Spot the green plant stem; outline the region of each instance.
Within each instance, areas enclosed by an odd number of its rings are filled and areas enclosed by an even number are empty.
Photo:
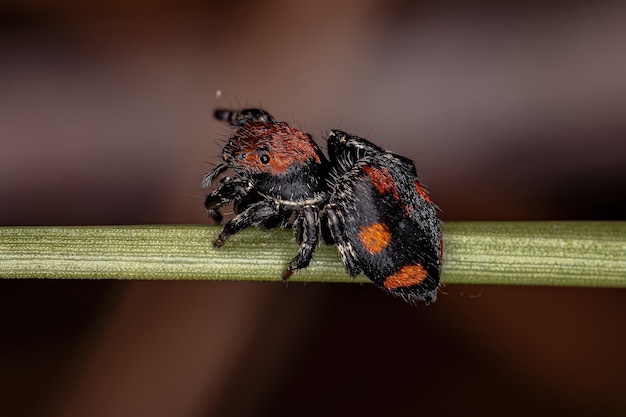
[[[0,278],[156,279],[179,280],[191,279],[214,280],[281,280],[281,271],[298,250],[290,230],[247,230],[233,237],[220,249],[213,248],[212,242],[219,232],[219,227],[194,225],[144,226],[28,227],[0,227]],[[595,287],[626,287],[626,222],[455,222],[444,224],[443,231],[445,245],[442,278],[444,283],[588,286]],[[345,272],[336,250],[333,246],[320,245],[310,266],[291,277],[296,281],[353,281]],[[358,281],[368,281],[361,276]]]

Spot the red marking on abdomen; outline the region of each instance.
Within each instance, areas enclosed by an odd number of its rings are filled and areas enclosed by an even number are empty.
[[[396,273],[387,277],[384,282],[384,287],[389,290],[417,285],[423,282],[428,275],[428,273],[420,263],[416,265],[410,265],[404,266]]]
[[[391,240],[391,234],[387,226],[381,223],[375,223],[368,226],[361,226],[361,230],[358,236],[358,238],[365,250],[371,254],[375,254],[380,252],[386,248]]]
[[[376,189],[380,194],[392,193],[394,198],[397,200],[400,200],[400,198],[394,181],[392,176],[389,171],[385,168],[380,169],[376,169],[366,165],[363,167],[363,171],[370,177],[370,182]]]
[[[421,184],[417,180],[414,182],[416,190],[420,197],[429,203],[433,203],[432,202],[429,195],[428,194]]]

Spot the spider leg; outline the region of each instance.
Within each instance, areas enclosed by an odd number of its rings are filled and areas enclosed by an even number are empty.
[[[222,217],[218,210],[224,205],[233,200],[239,200],[248,194],[251,185],[246,181],[238,179],[233,180],[227,176],[220,181],[220,186],[205,198],[205,205],[210,215],[216,222],[221,223]]]
[[[252,109],[244,109],[240,111],[236,111],[224,109],[217,109],[214,113],[214,117],[219,120],[227,122],[234,127],[241,127],[248,123],[258,121],[275,123],[275,119],[270,114],[263,110],[251,108]]]
[[[311,260],[319,240],[319,207],[309,205],[301,208],[295,227],[296,239],[300,244],[298,253],[296,257],[292,259],[287,268],[283,274],[283,280],[287,280],[293,273],[293,271],[307,267]]]
[[[220,234],[214,243],[214,247],[221,247],[230,236],[239,232],[251,226],[258,225],[266,220],[279,214],[279,210],[277,206],[274,202],[268,200],[264,200],[249,207],[244,211],[225,224]]]
[[[330,234],[336,245],[339,251],[348,274],[353,277],[362,272],[360,264],[352,246],[347,237],[341,213],[338,211],[337,206],[333,204],[328,204],[323,210],[323,216],[326,218],[328,227]]]
[[[206,190],[210,188],[212,182],[223,172],[228,169],[228,165],[223,163],[219,163],[213,170],[206,173],[203,178],[201,184],[201,189]]]

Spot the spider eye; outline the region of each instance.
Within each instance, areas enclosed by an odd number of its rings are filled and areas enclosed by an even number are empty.
[[[268,155],[268,151],[265,149],[260,149],[259,152],[259,158],[261,163],[264,164],[268,164],[270,161],[270,156]]]

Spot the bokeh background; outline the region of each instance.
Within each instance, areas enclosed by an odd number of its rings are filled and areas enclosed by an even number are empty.
[[[214,107],[262,106],[277,117],[311,133],[323,144],[323,134],[334,127],[346,130],[413,158],[445,220],[626,219],[626,7],[620,2],[533,2],[366,0],[329,1],[69,0],[8,1],[0,4],[0,225],[49,225],[209,223],[202,206],[201,175],[216,162],[228,129],[210,118]],[[0,281],[0,416],[154,416],[485,415],[626,415],[626,293],[622,290],[578,288],[539,288],[447,285],[435,305],[411,307],[369,285],[193,282]]]

